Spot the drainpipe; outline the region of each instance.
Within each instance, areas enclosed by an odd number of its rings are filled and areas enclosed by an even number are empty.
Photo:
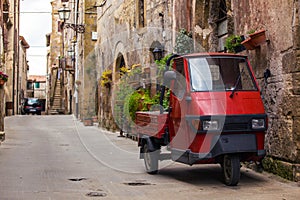
[[[163,101],[165,93],[166,88],[165,85],[166,85],[164,80],[164,84],[161,87],[161,91],[159,101],[160,106],[161,104],[161,108],[163,108]],[[179,57],[179,55],[175,54],[174,54],[169,58],[168,59],[166,63],[165,69],[163,74],[163,76],[165,72],[168,71],[172,60],[177,57]],[[162,114],[163,113],[163,109],[160,109],[160,113]]]
[[[75,80],[78,80],[79,76],[78,67],[78,45],[77,40],[78,34],[76,30],[75,32],[76,44],[74,44],[75,60]],[[75,101],[75,114],[77,119],[78,119],[79,111],[79,95],[78,91],[79,89],[79,85],[75,86],[75,95],[74,93]],[[79,0],[76,0],[75,5],[75,14],[74,23],[76,26],[78,22],[79,12],[78,14],[79,6]]]
[[[13,34],[14,39],[13,46],[13,53],[14,51],[13,58],[13,77],[12,98],[12,115],[15,115],[15,107],[19,105],[15,105],[15,99],[16,99],[18,98],[15,98],[16,80],[18,79],[18,74],[16,76],[16,62],[18,53],[17,49],[18,39],[17,29],[18,30],[16,26],[17,22],[17,16],[19,12],[17,12],[17,0],[14,0],[14,15],[13,13],[14,19],[14,27]],[[17,80],[17,84],[18,84],[18,82]],[[18,69],[17,72],[18,73]]]

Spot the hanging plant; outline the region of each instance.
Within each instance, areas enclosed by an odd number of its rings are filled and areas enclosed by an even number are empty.
[[[0,80],[4,80],[2,81],[6,82],[8,81],[8,75],[0,71]]]

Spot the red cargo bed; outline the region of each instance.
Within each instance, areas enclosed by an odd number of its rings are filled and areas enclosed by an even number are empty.
[[[136,117],[137,133],[140,134],[152,136],[159,138],[162,138],[162,136],[164,133],[165,128],[167,127],[167,122],[168,114],[169,113],[165,112],[161,114],[160,113],[159,111],[151,111],[147,112],[138,112],[136,113]]]

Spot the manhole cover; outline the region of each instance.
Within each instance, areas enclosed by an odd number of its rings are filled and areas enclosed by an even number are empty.
[[[90,192],[86,194],[86,196],[91,197],[105,197],[108,195],[106,193],[100,192]]]
[[[70,180],[68,181],[78,182],[83,180],[87,180],[87,178],[72,178],[67,180]]]
[[[151,183],[139,182],[127,182],[129,183],[124,183],[125,185],[132,186],[140,186],[153,185]]]

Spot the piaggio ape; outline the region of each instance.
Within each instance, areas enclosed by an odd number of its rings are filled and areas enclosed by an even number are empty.
[[[222,53],[204,53],[179,56],[175,54],[168,59],[164,76],[164,83],[161,89],[160,104],[162,104],[166,88],[170,89],[169,105],[168,109],[161,109],[157,111],[136,112],[136,121],[138,137],[138,145],[140,149],[140,158],[144,160],[147,172],[151,174],[157,173],[159,160],[166,159],[165,154],[161,153],[161,147],[166,146],[169,152],[169,156],[172,160],[190,165],[219,163],[222,167],[225,184],[229,186],[237,185],[240,179],[240,162],[249,161],[261,161],[266,153],[264,146],[265,132],[267,128],[267,116],[265,112],[258,85],[247,57],[241,55]],[[172,69],[168,69],[172,60]]]

